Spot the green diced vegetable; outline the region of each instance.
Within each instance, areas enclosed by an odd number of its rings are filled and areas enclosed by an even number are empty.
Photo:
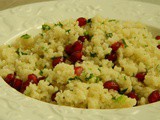
[[[29,39],[31,36],[27,34],[25,34],[20,37],[23,39]]]
[[[47,31],[51,29],[52,28],[48,25],[44,24],[43,26],[42,24],[42,30]]]
[[[106,33],[106,38],[109,39],[107,38],[112,38],[113,36],[113,34],[111,33]]]

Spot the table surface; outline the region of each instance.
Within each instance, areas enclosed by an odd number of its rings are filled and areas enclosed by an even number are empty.
[[[53,0],[0,0],[0,10],[2,10],[17,6],[26,4],[38,2],[47,1],[55,1]],[[160,6],[160,0],[131,0],[134,1],[140,1],[147,2],[155,4],[159,4]]]

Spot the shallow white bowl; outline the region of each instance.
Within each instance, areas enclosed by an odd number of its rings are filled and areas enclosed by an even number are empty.
[[[102,16],[107,17],[114,19],[124,20],[139,21],[148,25],[152,32],[156,35],[160,30],[160,6],[156,5],[139,2],[128,1],[124,0],[62,0],[60,1],[44,2],[40,3],[32,4],[21,6],[6,10],[0,12],[0,44],[8,43],[16,37],[23,33],[28,32],[34,34],[33,30],[37,32],[40,25],[46,22],[54,22],[65,19],[72,18],[77,18],[82,16],[87,17],[92,17],[98,14]],[[156,120],[160,120],[160,102],[152,104],[131,108],[124,109],[100,110],[89,110],[67,107],[54,105],[43,102],[27,97],[13,89],[6,84],[3,79],[0,78],[0,120],[149,120],[153,119]]]

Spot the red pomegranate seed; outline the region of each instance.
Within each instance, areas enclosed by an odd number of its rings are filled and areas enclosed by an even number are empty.
[[[20,92],[23,93],[24,93],[24,92],[29,85],[30,84],[30,80],[26,80],[28,81],[23,82]]]
[[[104,57],[110,61],[115,62],[117,60],[117,56],[115,52],[111,52],[111,54],[109,55],[107,55]]]
[[[20,91],[20,90],[22,86],[22,82],[23,84],[22,80],[18,79],[15,79],[13,84],[13,88],[14,88],[19,91]]]
[[[88,35],[84,35],[86,36],[79,36],[78,41],[79,39],[82,43],[83,42],[87,39],[88,41],[90,38],[90,36]]]
[[[153,91],[148,97],[148,102],[151,103],[156,102],[160,100],[160,92],[157,90]]]
[[[137,78],[139,82],[143,82],[145,78],[146,73],[144,72],[139,72],[141,73],[137,73],[135,77]]]
[[[156,40],[160,40],[160,36],[156,36],[155,40],[156,38]]]
[[[14,82],[15,76],[14,74],[9,74],[4,78],[6,79],[4,79],[6,83],[7,83],[11,86],[12,86]]]
[[[87,21],[86,18],[81,17],[76,20],[80,23],[79,24],[80,27],[86,25]]]
[[[52,101],[56,101],[55,98],[56,98],[56,94],[59,92],[57,91],[58,92],[53,93],[51,97]]]
[[[34,74],[29,74],[28,77],[28,81],[34,84],[38,84],[39,81],[38,80],[37,76]]]
[[[64,57],[56,57],[58,58],[54,58],[52,62],[52,66],[54,67],[58,64],[64,61],[63,58]]]
[[[77,52],[72,53],[70,57],[70,61],[73,63],[76,63],[78,61],[82,61],[82,57],[83,53],[81,51],[77,51]]]
[[[119,91],[120,89],[119,85],[115,82],[113,81],[108,81],[103,84],[104,88],[111,89],[115,89],[113,90]]]
[[[133,91],[132,91],[126,95],[129,97],[135,99],[138,101],[139,98],[138,98],[137,94]]]
[[[74,52],[78,51],[82,51],[83,45],[81,41],[76,41],[72,46],[72,51]]]
[[[115,42],[115,43],[111,45],[112,50],[115,52],[122,46],[122,43],[120,42]]]
[[[78,67],[74,67],[75,73],[77,76],[80,76],[83,70],[84,69],[80,66]]]
[[[160,45],[157,45],[157,48],[160,49]]]
[[[73,53],[72,50],[72,44],[70,44],[65,47],[65,52],[69,55],[71,55]]]

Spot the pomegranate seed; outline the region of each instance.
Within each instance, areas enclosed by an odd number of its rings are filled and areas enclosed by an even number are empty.
[[[156,102],[160,100],[160,94],[158,90],[156,90],[152,92],[148,97],[148,102],[151,103]]]
[[[133,91],[132,91],[126,95],[129,97],[135,99],[138,101],[139,98],[138,98],[137,94]]]
[[[52,101],[56,101],[55,98],[56,98],[56,94],[59,92],[57,91],[58,92],[53,93],[51,97]]]
[[[72,45],[70,44],[65,47],[65,52],[69,55],[71,55],[73,53],[72,50]]]
[[[82,51],[83,45],[81,41],[76,41],[72,46],[72,51],[74,52],[78,51]]]
[[[160,45],[157,45],[157,48],[160,49]]]
[[[15,76],[14,74],[8,74],[4,80],[5,80],[5,82],[11,86],[12,86],[14,82]]]
[[[88,35],[84,35],[86,36],[79,36],[78,41],[79,39],[82,43],[83,42],[87,39],[88,41],[90,38],[90,36]]]
[[[23,93],[24,93],[24,92],[29,85],[30,84],[30,80],[26,80],[28,81],[23,82],[20,92]]]
[[[160,36],[156,36],[155,40],[156,38],[156,40],[160,40]]]
[[[117,60],[117,56],[115,52],[111,52],[111,54],[110,55],[106,55],[105,58],[108,59],[108,60],[113,62]]]
[[[82,57],[83,53],[81,51],[77,51],[77,52],[72,53],[70,57],[70,61],[73,63],[76,63],[78,61],[82,61]]]
[[[80,27],[86,25],[87,21],[85,18],[81,17],[76,20],[80,23],[79,24]]]
[[[23,84],[22,80],[18,79],[15,79],[13,84],[13,88],[14,88],[19,91],[20,91],[20,90],[22,86],[22,82]]]
[[[28,81],[34,84],[38,84],[39,81],[38,80],[37,76],[35,74],[31,74],[29,75],[28,76]]]
[[[139,72],[141,73],[137,73],[135,77],[137,78],[139,82],[143,82],[145,78],[146,73],[144,72]]]
[[[120,90],[119,86],[116,82],[112,81],[108,81],[103,84],[104,88],[106,88],[110,90],[111,89],[115,89],[113,90],[119,91]]]
[[[111,45],[112,50],[115,52],[122,46],[122,43],[120,42],[115,42],[115,43]]]
[[[80,76],[83,70],[84,69],[80,66],[78,67],[74,67],[75,73],[77,76]]]
[[[63,58],[64,57],[56,57],[58,58],[54,58],[52,62],[52,66],[54,67],[58,64],[64,61]]]

